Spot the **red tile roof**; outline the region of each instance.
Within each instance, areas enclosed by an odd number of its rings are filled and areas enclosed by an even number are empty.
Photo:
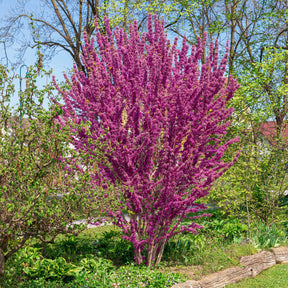
[[[276,144],[277,130],[277,128],[276,121],[266,121],[268,122],[261,123],[259,128],[259,132],[268,140],[271,145],[272,145]],[[282,132],[283,140],[288,143],[288,123],[284,122],[282,128]]]

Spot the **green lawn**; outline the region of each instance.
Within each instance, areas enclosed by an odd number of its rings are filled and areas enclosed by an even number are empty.
[[[279,265],[276,265],[269,269],[265,271],[264,271],[254,278],[250,279],[247,279],[235,284],[231,284],[226,286],[228,288],[282,288],[287,288],[288,286],[288,264],[283,264]]]

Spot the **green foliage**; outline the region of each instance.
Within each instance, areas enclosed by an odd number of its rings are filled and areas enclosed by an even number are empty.
[[[10,285],[10,284],[22,274],[24,268],[28,266],[33,265],[36,261],[41,259],[42,257],[41,256],[40,249],[38,248],[28,246],[18,251],[9,259],[7,263],[8,269],[5,270],[5,282]]]
[[[229,223],[225,224],[222,230],[225,237],[232,239],[248,231],[248,226],[245,224],[239,223],[239,221],[235,221],[234,223]]]
[[[201,265],[201,269],[197,270],[198,276],[207,274],[239,264],[239,257],[256,253],[260,246],[256,246],[252,239],[257,236],[265,244],[270,237],[272,244],[274,237],[279,239],[275,243],[282,243],[285,239],[285,223],[281,226],[274,226],[268,227],[261,224],[253,225],[253,236],[247,240],[245,224],[241,226],[241,219],[223,219],[219,217],[196,219],[204,227],[198,235],[188,233],[176,236],[166,244],[163,256],[163,262],[161,266],[150,269],[145,266],[140,266],[133,264],[133,255],[126,246],[122,247],[122,258],[129,259],[124,266],[124,261],[117,261],[119,248],[114,248],[121,243],[122,232],[110,226],[90,229],[76,236],[72,235],[62,235],[56,239],[54,244],[47,245],[43,259],[37,243],[20,250],[7,263],[6,275],[0,282],[1,287],[50,287],[54,288],[63,287],[98,287],[102,288],[111,287],[130,287],[170,287],[176,283],[185,281],[186,275],[170,273],[169,267],[192,265]],[[15,271],[13,275],[8,273],[11,268],[15,269],[14,263],[18,263],[19,268]],[[224,231],[229,231],[229,237],[225,237]],[[235,234],[240,236],[236,238]]]
[[[179,239],[171,239],[166,245],[163,256],[163,260],[169,265],[174,265],[171,263],[175,263],[183,265],[202,265],[203,267],[200,273],[203,275],[221,270],[239,264],[239,256],[249,255],[258,251],[250,242],[245,240],[234,244],[234,238],[232,241],[224,237],[220,237],[204,236],[203,234],[195,236],[191,235],[186,235]]]
[[[113,265],[111,260],[107,260],[103,258],[97,258],[93,255],[87,255],[75,264],[66,261],[63,257],[59,257],[53,260],[48,258],[40,259],[33,258],[33,261],[25,264],[18,272],[18,277],[21,281],[15,284],[15,277],[10,283],[6,277],[6,282],[2,283],[6,288],[5,283],[9,283],[10,287],[14,287],[13,285],[17,285],[17,287],[72,287],[89,287],[94,286],[102,288],[112,287],[118,283],[120,283],[118,287],[160,287],[170,287],[172,285],[185,280],[185,275],[177,274],[164,273],[155,269],[150,269],[145,266],[140,266],[133,264],[122,266],[118,269]],[[22,256],[21,264],[26,258],[24,254],[19,252],[19,257]],[[36,248],[31,248],[32,251]],[[25,274],[22,274],[22,269]]]
[[[54,259],[61,256],[65,258],[70,261],[80,261],[82,258],[90,256],[91,254],[97,257],[103,257],[112,261],[116,265],[123,265],[127,263],[133,262],[133,247],[130,242],[121,238],[123,234],[122,231],[111,230],[109,231],[105,231],[95,239],[95,237],[76,237],[73,235],[68,235],[64,238],[58,241],[54,244],[48,244],[45,249],[44,256]]]
[[[84,267],[90,274],[90,272],[97,273],[98,276],[101,277],[105,276],[107,274],[113,270],[113,268],[112,261],[101,258],[96,259],[90,256],[90,258],[84,258],[80,261],[79,265],[82,267]]]
[[[247,216],[247,225],[255,217],[268,224],[281,219],[288,210],[280,202],[288,189],[287,156],[287,140],[283,131],[287,130],[286,115],[288,111],[287,98],[287,64],[288,54],[286,50],[268,48],[263,51],[263,62],[255,62],[248,67],[244,68],[239,79],[241,86],[230,103],[235,109],[229,134],[241,136],[241,141],[234,145],[235,150],[242,150],[239,159],[218,181],[211,191],[210,196],[210,201],[216,201],[226,215]],[[277,124],[268,128],[264,124],[268,121],[273,121]],[[227,156],[227,162],[232,157]]]
[[[95,253],[95,246],[91,245],[91,241],[79,241],[81,240],[73,235],[69,234],[59,241],[59,240],[53,244],[50,244],[46,245],[44,252],[44,256],[50,258],[55,259],[59,257],[63,257],[69,261],[77,261],[89,254],[91,254]]]
[[[148,268],[145,266],[140,266],[133,264],[128,265],[130,266],[123,266],[118,269],[115,275],[115,283],[119,283],[119,287],[148,287],[159,288],[170,287],[179,282],[184,282],[186,277],[178,273],[174,274],[166,274],[155,269]]]
[[[50,259],[44,259],[36,261],[36,263],[31,267],[26,267],[22,270],[27,274],[28,277],[33,278],[41,278],[55,280],[60,280],[67,281],[68,279],[71,280],[75,278],[83,271],[83,267],[78,267],[75,265],[71,263],[67,263],[65,259],[63,257],[59,257],[54,260]]]
[[[221,235],[228,239],[229,240],[233,240],[234,238],[246,233],[248,229],[247,225],[242,223],[237,219],[232,219],[222,220],[214,219],[216,220],[210,222],[204,223],[204,229],[203,233],[207,232],[212,234],[216,237],[221,236]]]
[[[253,63],[252,65],[243,70],[243,74],[239,79],[241,83],[241,86],[232,101],[238,115],[237,117],[241,124],[245,124],[244,118],[248,118],[253,126],[257,123],[265,121],[271,117],[280,116],[279,113],[284,113],[285,116],[287,112],[287,106],[284,100],[285,100],[287,93],[288,85],[285,80],[287,76],[287,65],[288,51],[286,50],[271,48],[264,49],[264,56],[262,61]]]
[[[74,280],[75,278],[79,278],[83,274],[89,274],[91,273],[101,281],[104,281],[113,269],[112,261],[101,258],[95,258],[91,254],[89,258],[84,258],[76,265],[71,263],[67,263],[63,257],[59,257],[53,260],[45,258],[41,260],[38,260],[34,263],[23,269],[26,275],[30,278],[42,278],[54,281],[59,280],[66,282]]]
[[[180,14],[180,9],[178,3],[174,1],[168,1],[158,0],[150,2],[151,1],[136,1],[118,0],[103,2],[98,11],[103,13],[110,18],[110,25],[113,27],[119,26],[120,27],[127,31],[130,23],[132,23],[136,20],[135,16],[140,18],[138,23],[142,23],[145,19],[149,13],[160,15],[167,18],[171,18],[171,21],[176,19],[177,15],[173,13],[176,9]]]
[[[250,241],[255,248],[261,249],[265,249],[273,247],[278,247],[287,241],[287,235],[285,231],[281,228],[281,229],[275,224],[270,225],[266,225],[260,222],[256,225],[252,231],[252,236]]]
[[[199,253],[205,246],[204,242],[201,241],[201,237],[198,237],[193,241],[189,239],[178,239],[168,241],[165,246],[163,256],[163,260],[166,261],[176,260],[186,265],[190,263],[192,259],[192,257],[195,258],[195,254]]]
[[[69,134],[65,129],[60,131],[60,125],[56,120],[57,115],[61,114],[61,107],[51,100],[46,111],[43,107],[43,100],[52,97],[54,88],[49,84],[41,89],[37,89],[36,82],[39,76],[32,66],[29,71],[31,77],[26,89],[20,93],[21,103],[18,111],[10,105],[13,89],[13,80],[7,76],[8,72],[1,66],[0,75],[1,90],[0,99],[1,106],[0,121],[0,233],[0,253],[4,253],[6,260],[23,246],[28,239],[32,237],[41,239],[43,241],[53,241],[57,234],[69,232],[75,233],[83,228],[74,226],[73,231],[65,226],[76,218],[78,213],[87,213],[93,210],[86,196],[91,192],[87,179],[87,173],[83,173],[76,165],[80,155],[75,154],[68,144]],[[64,171],[64,165],[60,158],[69,155],[75,162],[72,173],[68,175]],[[0,263],[0,274],[2,273],[4,263]],[[53,97],[57,103],[57,94]]]
[[[161,272],[156,269],[150,269],[146,267],[131,265],[127,266],[123,266],[119,269],[113,272],[107,273],[100,265],[97,273],[92,273],[82,272],[74,279],[70,278],[68,283],[57,280],[52,281],[44,278],[32,279],[28,281],[22,281],[15,285],[18,286],[8,286],[11,287],[22,287],[20,288],[29,287],[47,287],[56,288],[63,287],[67,288],[72,287],[86,288],[91,287],[103,288],[112,287],[128,287],[133,288],[148,287],[159,288],[170,287],[175,284],[185,281],[187,278],[179,273],[167,273]],[[101,272],[103,277],[99,276]]]
[[[169,263],[177,262],[186,265],[203,265],[204,267],[202,273],[211,273],[238,263],[238,255],[242,256],[251,254],[257,251],[247,238],[247,233],[248,227],[239,220],[231,218],[233,219],[210,218],[204,220],[200,218],[198,223],[204,227],[199,231],[198,235],[187,233],[182,238],[175,237],[166,244],[163,255],[163,260]],[[239,242],[237,237],[242,237]]]
[[[126,240],[121,238],[123,234],[123,232],[117,231],[112,231],[108,232],[104,232],[102,237],[97,242],[96,246],[99,250],[99,254],[104,257],[110,259],[117,265],[121,265],[132,262],[133,260],[134,255],[133,250],[133,246],[130,242]]]

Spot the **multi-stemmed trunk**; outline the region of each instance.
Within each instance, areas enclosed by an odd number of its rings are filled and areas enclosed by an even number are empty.
[[[152,247],[153,246],[149,245],[147,253],[148,254],[147,257],[146,265],[149,267],[160,264],[163,254],[165,245],[167,241],[159,243],[157,243]],[[138,248],[138,249],[134,251],[135,255],[135,258],[138,264],[142,264],[143,262],[143,257],[141,249]]]
[[[147,245],[147,257],[146,262],[145,264],[149,267],[160,264],[163,254],[165,245],[167,242],[167,237],[158,242],[157,240],[163,233],[160,232],[156,237],[156,234],[153,240],[152,240],[150,244]],[[142,252],[144,251],[138,246],[134,246],[134,251],[135,259],[138,264],[142,264],[144,258]],[[136,233],[136,237],[137,241],[147,238],[147,235],[141,235],[140,233]],[[134,218],[136,221],[135,217]]]

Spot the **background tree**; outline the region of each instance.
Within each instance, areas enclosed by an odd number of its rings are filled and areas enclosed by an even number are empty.
[[[7,44],[7,48],[10,44],[21,43],[21,47],[19,57],[21,58],[25,52],[27,47],[35,48],[41,45],[45,58],[50,59],[57,51],[64,51],[68,53],[79,69],[85,69],[81,66],[80,55],[82,52],[83,32],[85,31],[89,39],[95,30],[94,23],[94,18],[96,17],[101,28],[101,32],[105,34],[105,27],[103,24],[103,19],[104,15],[113,19],[111,25],[122,27],[125,31],[129,26],[129,23],[136,18],[140,19],[139,24],[139,30],[147,21],[148,11],[155,10],[166,13],[171,10],[163,1],[156,2],[146,1],[130,1],[132,0],[119,1],[79,0],[81,1],[53,0],[43,0],[38,2],[35,9],[25,7],[28,1],[24,1],[18,4],[10,15],[2,22],[2,26],[0,34],[1,41]],[[30,27],[31,35],[26,35],[23,30],[27,28],[28,23]],[[20,38],[20,33],[23,33]]]
[[[238,161],[219,181],[215,188],[214,192],[210,194],[218,203],[228,213],[241,212],[241,207],[245,206],[245,213],[249,210],[252,215],[257,217],[266,223],[271,223],[278,220],[283,211],[282,202],[288,190],[287,171],[287,96],[287,62],[288,50],[270,48],[264,50],[262,62],[254,63],[241,79],[241,87],[231,102],[235,109],[231,133],[241,135],[242,141],[238,143],[243,148]]]
[[[75,226],[73,231],[66,226],[82,213],[87,214],[91,209],[86,200],[89,193],[89,185],[85,179],[85,175],[75,166],[72,173],[68,176],[64,169],[64,165],[61,161],[60,155],[73,156],[73,163],[77,164],[78,155],[74,155],[67,145],[67,133],[54,122],[60,108],[51,103],[48,110],[44,110],[41,104],[43,100],[43,94],[51,93],[51,86],[39,91],[35,85],[24,91],[23,100],[22,120],[20,124],[18,113],[13,112],[9,103],[10,97],[14,90],[12,80],[7,77],[7,70],[1,67],[1,102],[0,125],[0,276],[4,274],[5,262],[32,237],[40,239],[43,243],[52,242],[59,233],[78,233],[79,229]],[[31,80],[33,84],[37,74]],[[33,98],[29,97],[32,92]]]
[[[229,145],[237,140],[221,141],[229,124],[226,120],[230,115],[233,109],[227,109],[226,104],[231,98],[237,86],[236,81],[230,78],[229,84],[224,85],[226,80],[224,76],[228,55],[227,53],[218,67],[218,44],[211,44],[210,53],[205,64],[200,69],[198,63],[201,59],[205,43],[198,40],[197,46],[192,48],[191,55],[187,57],[188,47],[184,38],[182,49],[177,50],[177,39],[171,47],[164,32],[164,24],[155,18],[155,29],[152,28],[152,20],[150,15],[148,24],[149,32],[139,36],[137,22],[130,26],[130,38],[121,30],[111,32],[108,19],[105,23],[107,34],[102,36],[97,26],[97,42],[100,48],[99,55],[94,48],[94,39],[89,43],[86,36],[82,61],[88,72],[87,76],[75,66],[71,81],[67,78],[68,91],[59,89],[65,102],[63,109],[64,120],[75,124],[86,123],[87,127],[71,140],[77,150],[92,157],[98,165],[99,172],[94,174],[92,181],[106,187],[108,182],[114,186],[114,194],[120,204],[116,209],[109,208],[109,214],[125,234],[124,238],[132,242],[138,264],[144,261],[143,248],[147,249],[146,265],[159,264],[167,240],[176,234],[186,231],[195,233],[200,226],[194,223],[186,226],[180,226],[181,220],[204,206],[194,201],[208,194],[211,185],[232,163],[224,163],[221,159]],[[101,151],[102,159],[98,161],[97,146],[92,142],[99,139],[104,143]],[[130,222],[125,217],[125,206],[130,216]]]
[[[6,19],[1,31],[1,35],[2,41],[9,43],[13,43],[19,39],[19,33],[25,27],[27,30],[27,23],[30,23],[31,35],[22,39],[22,45],[21,49],[24,53],[27,47],[36,47],[40,44],[44,49],[43,51],[46,56],[52,55],[60,49],[69,53],[79,69],[82,69],[80,58],[81,47],[81,43],[83,39],[83,31],[85,30],[89,38],[92,34],[94,30],[93,23],[95,17],[101,19],[99,12],[99,0],[93,0],[67,1],[59,0],[42,0],[34,11],[27,10],[25,5],[27,1],[18,4],[12,14]]]

